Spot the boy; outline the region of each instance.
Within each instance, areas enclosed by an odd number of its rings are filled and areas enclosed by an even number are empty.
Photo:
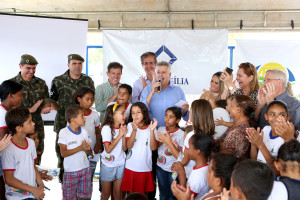
[[[189,147],[188,152],[190,159],[195,161],[196,163],[186,183],[186,176],[184,168],[180,161],[173,164],[172,168],[178,173],[178,177],[180,185],[186,187],[187,184],[190,185],[191,192],[195,195],[195,199],[199,199],[207,193],[210,189],[207,181],[208,159],[211,153],[214,146],[214,143],[211,137],[205,134],[200,133],[196,133],[190,138],[189,143]]]
[[[59,134],[58,144],[60,145],[60,149],[61,155],[64,159],[63,190],[63,199],[72,199],[76,198],[80,200],[83,199],[87,199],[91,198],[91,171],[89,165],[88,155],[91,155],[90,139],[88,134],[86,130],[80,127],[85,125],[85,119],[83,109],[79,105],[70,106],[66,111],[65,117],[69,124],[70,125],[62,129]]]
[[[233,200],[267,200],[271,192],[273,185],[274,179],[274,175],[272,169],[267,165],[263,163],[257,161],[251,160],[244,160],[237,164],[234,168],[231,179],[230,193]],[[222,200],[223,199],[223,193],[222,195]],[[227,192],[227,196],[229,195]]]
[[[44,192],[44,186],[43,182],[35,165],[35,161],[37,158],[35,143],[32,139],[25,137],[29,133],[33,133],[35,128],[31,115],[28,109],[19,108],[15,108],[9,111],[8,111],[5,118],[8,128],[11,132],[12,137],[12,141],[6,149],[2,153],[2,163],[4,174],[5,181],[6,185],[6,200],[25,199],[43,199],[45,195]]]
[[[128,102],[132,97],[132,87],[130,85],[126,84],[122,84],[119,86],[117,98],[117,102],[112,102],[107,105],[108,106],[117,103],[125,106],[125,112],[127,119],[128,119],[130,115],[130,111],[132,104]]]

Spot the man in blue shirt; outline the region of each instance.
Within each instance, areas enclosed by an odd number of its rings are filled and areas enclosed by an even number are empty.
[[[146,74],[146,76],[142,76],[134,82],[133,86],[132,95],[132,103],[134,103],[140,101],[140,97],[143,90],[143,89],[149,85],[151,85],[153,80],[153,76],[155,76],[155,70],[157,62],[156,56],[155,53],[151,52],[146,52],[141,55],[141,61],[142,67],[143,67]]]
[[[165,126],[164,118],[167,108],[174,106],[181,100],[186,101],[185,95],[182,90],[182,89],[176,86],[170,82],[171,72],[171,66],[168,62],[162,61],[157,64],[157,79],[161,79],[161,83],[153,81],[151,85],[147,86],[142,92],[140,100],[148,107],[150,114],[151,119],[156,118],[158,122],[158,127]],[[186,103],[181,105],[182,115],[184,120],[188,122],[189,116],[189,105]],[[161,89],[159,93],[157,92],[160,85]]]

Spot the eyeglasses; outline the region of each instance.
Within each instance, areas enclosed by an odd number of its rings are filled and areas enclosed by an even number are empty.
[[[281,80],[279,79],[274,79],[266,78],[268,79],[264,79],[264,83],[267,82],[269,82],[273,80]]]
[[[144,62],[143,65],[154,65],[156,63],[152,62]]]

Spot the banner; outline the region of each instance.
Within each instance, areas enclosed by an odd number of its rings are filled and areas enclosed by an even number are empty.
[[[106,74],[108,64],[115,61],[120,63],[124,66],[121,82],[132,85],[140,76],[145,74],[141,64],[140,57],[145,52],[151,51],[156,53],[158,61],[168,61],[172,66],[172,70],[171,81],[177,86],[181,87],[186,94],[201,94],[204,88],[209,89],[210,80],[213,74],[218,71],[222,71],[227,66],[228,60],[228,30],[159,30],[152,31],[103,31],[103,51],[104,69],[103,74]]]
[[[300,77],[300,58],[299,54],[300,50],[300,41],[295,41],[287,40],[283,41],[273,40],[237,40],[236,45],[236,49],[234,53],[235,57],[234,62],[234,69],[236,73],[239,64],[245,62],[249,62],[253,64],[257,68],[260,85],[262,85],[266,71],[270,69],[280,69],[284,71],[288,74],[288,80],[291,82],[295,96],[298,96],[300,92],[300,87],[299,83],[297,83]]]

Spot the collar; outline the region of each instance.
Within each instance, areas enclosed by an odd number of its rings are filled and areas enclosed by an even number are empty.
[[[193,167],[193,170],[195,170],[208,166],[208,163],[204,165],[197,168]]]
[[[83,75],[81,72],[81,77],[80,75],[79,79],[72,79],[69,74],[69,68],[63,75],[64,77],[70,81],[74,81],[82,79]]]
[[[84,116],[89,116],[92,112],[92,110],[89,110],[91,111],[87,114],[84,114]]]
[[[76,132],[69,127],[71,126],[68,126],[69,131],[75,134],[75,135],[79,135],[81,132],[81,127],[77,127],[80,129],[78,130],[80,131]]]
[[[1,103],[0,106],[3,107],[7,112],[7,110]]]
[[[22,76],[21,78],[21,73],[20,71],[16,77],[16,82],[20,82],[18,83],[23,82],[37,82],[38,81],[36,77],[34,75],[30,81],[27,81],[23,80]]]
[[[178,131],[179,130],[179,126],[175,131],[171,132],[168,133],[174,133]],[[166,131],[168,131],[167,128],[166,126]]]
[[[113,87],[109,81],[109,80],[108,78],[107,83],[110,87],[114,88],[114,85]],[[117,85],[121,83],[119,81]]]
[[[275,139],[279,137],[278,135],[276,136],[272,136],[272,129],[269,134],[270,139]]]
[[[280,100],[286,97],[286,96],[290,96],[286,90],[285,92],[279,95],[274,99],[276,100]]]

